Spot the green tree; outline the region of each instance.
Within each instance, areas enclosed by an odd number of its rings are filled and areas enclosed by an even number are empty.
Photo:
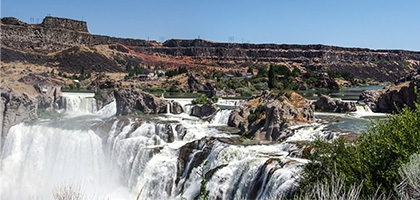
[[[276,83],[278,82],[277,77],[279,75],[283,75],[286,79],[291,73],[290,71],[286,66],[282,65],[276,65],[272,64],[271,66],[270,64],[270,68],[268,72],[268,87],[271,88],[277,88],[279,85]],[[285,84],[283,81],[283,85],[285,86]]]
[[[263,77],[268,77],[268,74],[267,67],[263,66],[261,67],[259,67],[258,70],[257,76],[258,78]]]
[[[313,183],[320,181],[330,180],[332,175],[336,175],[344,179],[346,187],[353,185],[363,183],[363,189],[362,193],[365,197],[374,194],[379,187],[383,193],[389,192],[393,190],[395,185],[401,181],[398,171],[401,166],[409,161],[410,156],[420,152],[420,104],[416,102],[416,109],[403,108],[399,114],[388,116],[386,120],[376,121],[369,131],[358,136],[356,140],[352,142],[341,138],[336,140],[331,143],[325,141],[319,140],[312,143],[314,153],[309,155],[310,162],[304,166],[302,178],[300,180],[300,191],[304,191],[311,188]]]
[[[252,75],[253,71],[253,67],[251,66],[249,66],[247,70],[247,73],[251,73]]]

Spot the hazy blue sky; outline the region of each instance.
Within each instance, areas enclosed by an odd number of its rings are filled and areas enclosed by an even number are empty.
[[[363,47],[377,49],[403,49],[420,51],[420,0],[330,0],[326,1],[316,0],[266,0],[258,1],[244,0],[240,1],[204,0],[118,0],[103,0],[99,1],[85,0],[45,0],[41,1],[23,0],[1,0],[1,17],[12,16],[28,23],[42,22],[43,18],[48,15],[87,21],[89,31],[94,34],[133,38],[158,40],[174,38],[189,39],[199,38],[226,43],[232,35],[235,42],[306,44],[321,44],[350,47]]]

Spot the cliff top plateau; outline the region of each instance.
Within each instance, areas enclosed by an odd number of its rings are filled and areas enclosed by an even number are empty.
[[[374,50],[363,48],[349,48],[321,45],[263,44],[233,43],[221,43],[197,39],[187,40],[171,39],[162,43],[158,42],[138,39],[120,38],[90,34],[86,22],[69,19],[48,16],[39,24],[28,24],[12,17],[1,18],[1,66],[2,86],[23,89],[22,78],[32,74],[41,79],[48,79],[58,85],[68,85],[72,80],[56,74],[74,75],[84,73],[105,73],[118,82],[129,72],[128,68],[142,66],[151,70],[155,69],[172,70],[182,67],[194,72],[209,76],[212,72],[219,71],[227,74],[242,73],[263,68],[268,69],[271,64],[286,65],[290,70],[298,69],[302,72],[321,72],[348,73],[360,80],[387,81],[393,81],[420,67],[420,52],[400,50]],[[46,72],[57,75],[53,78],[39,75]],[[152,85],[158,85],[163,83],[154,83]]]

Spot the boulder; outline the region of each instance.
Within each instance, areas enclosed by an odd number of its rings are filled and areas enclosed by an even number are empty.
[[[282,140],[294,133],[288,130],[290,126],[308,123],[314,119],[314,106],[305,98],[294,92],[287,94],[279,94],[264,92],[260,95],[252,98],[233,111],[230,116],[227,125],[239,128],[240,130],[239,134],[251,138],[262,141],[277,141]]]
[[[0,101],[0,120],[2,127],[0,130],[0,136],[3,137],[5,136],[10,128],[18,123],[25,122],[37,119],[37,115],[38,105],[37,99],[25,93],[22,93],[8,89],[0,88],[0,94],[1,92]]]
[[[139,89],[132,86],[133,87],[128,87],[120,89],[114,90],[114,96],[116,101],[117,107],[117,111],[116,115],[126,115],[136,113],[134,112],[139,111],[145,114],[150,114],[167,113],[167,102],[163,99],[157,97],[149,93],[144,92]]]
[[[339,113],[348,112],[352,112],[357,110],[356,107],[356,103],[354,102],[344,102],[339,100],[335,100],[330,97],[325,95],[321,95],[317,101],[315,103],[315,109],[320,111],[329,112],[335,112]]]
[[[402,107],[406,106],[413,109],[415,108],[415,102],[417,98],[415,88],[420,88],[420,74],[417,70],[417,72],[410,74],[407,78],[402,79],[395,85],[391,85],[386,87],[385,89],[373,91],[364,91],[359,97],[358,103],[363,103],[369,106],[373,112],[392,113],[397,113]],[[405,80],[407,82],[402,82],[401,80]]]
[[[175,130],[177,134],[179,140],[183,140],[183,139],[187,133],[187,128],[182,125],[183,124],[178,124],[177,126],[176,124]]]
[[[191,113],[191,114],[189,115],[198,117],[202,119],[209,120],[216,114],[219,109],[215,104],[197,104],[192,108]]]
[[[332,90],[339,90],[339,85],[335,80],[327,75],[323,75],[316,84],[315,86],[321,88],[326,88]]]
[[[61,89],[60,87],[49,86],[45,86],[43,91],[41,91],[39,96],[38,97],[38,108],[43,109],[45,109],[49,111],[53,111],[55,104],[55,102],[59,99],[62,94]]]
[[[359,100],[358,98],[357,104],[367,105],[372,111],[376,112],[376,104],[379,97],[381,93],[380,91],[376,90],[365,90],[367,91],[363,91],[359,96]]]
[[[170,113],[175,114],[180,114],[184,112],[184,111],[181,104],[178,102],[171,100],[173,101],[168,102],[170,103]]]
[[[213,96],[215,91],[215,89],[202,75],[198,74],[187,73],[188,78],[188,82],[187,80],[189,92],[198,92],[196,91],[208,93],[209,96]]]
[[[116,81],[107,76],[103,73],[99,73],[91,83],[89,87],[93,90],[95,90],[95,96],[97,107],[98,110],[102,109],[104,106],[114,101],[114,89],[118,87],[119,86],[116,82]]]

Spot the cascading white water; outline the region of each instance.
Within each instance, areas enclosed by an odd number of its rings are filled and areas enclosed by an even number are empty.
[[[63,98],[64,105],[61,105],[61,107],[64,107],[64,112],[67,114],[75,115],[92,114],[96,112],[97,111],[96,102],[94,98],[93,99],[94,93],[74,93],[66,92],[60,97]]]
[[[368,105],[356,105],[356,109],[358,109],[354,112],[353,112],[356,116],[360,117],[375,116],[386,116],[386,114],[382,113],[374,113],[370,108]]]
[[[222,109],[221,111],[220,109],[212,119],[210,122],[211,125],[227,125],[229,119],[230,113],[231,115],[232,110]]]
[[[69,187],[80,188],[82,191],[75,191],[85,194],[85,198],[96,198],[100,199],[113,196],[128,197],[132,195],[126,191],[112,175],[109,163],[103,150],[104,146],[101,138],[90,129],[91,125],[100,121],[102,117],[108,117],[115,114],[115,103],[108,106],[97,113],[102,115],[94,115],[96,107],[92,98],[82,94],[65,94],[66,104],[65,116],[57,121],[44,121],[17,124],[9,130],[2,149],[0,199],[53,199],[53,191],[60,192]],[[89,116],[81,115],[88,112]]]
[[[239,106],[246,101],[243,100],[233,99],[224,99],[220,98],[217,102],[216,104],[220,106]]]
[[[57,185],[68,183],[75,184],[81,183],[91,185],[96,185],[106,181],[102,178],[107,176],[106,165],[102,148],[101,139],[90,130],[68,130],[49,124],[30,125],[20,124],[11,128],[9,132],[3,148],[2,182],[1,195],[2,199],[29,199],[29,197],[35,197],[41,199],[52,199],[50,195]]]
[[[191,116],[185,113],[178,115],[168,114],[145,118],[123,117],[112,117],[115,113],[115,102],[105,106],[103,110],[85,112],[87,107],[75,104],[92,104],[87,101],[73,101],[72,98],[80,99],[80,95],[70,95],[66,97],[73,104],[68,107],[73,111],[56,121],[48,121],[20,124],[11,128],[7,136],[2,152],[2,156],[0,199],[53,199],[52,194],[56,187],[64,184],[81,185],[83,192],[93,199],[136,199],[136,195],[141,199],[194,199],[200,192],[201,172],[202,166],[209,177],[207,187],[210,192],[210,199],[278,199],[294,187],[294,176],[299,170],[298,166],[306,160],[295,158],[297,146],[293,142],[311,139],[305,134],[297,132],[290,142],[266,145],[235,145],[238,139],[212,125],[226,124],[231,110],[221,110],[210,123]],[[320,133],[319,129],[305,131],[308,135]],[[191,100],[186,100],[180,104],[186,106]]]

